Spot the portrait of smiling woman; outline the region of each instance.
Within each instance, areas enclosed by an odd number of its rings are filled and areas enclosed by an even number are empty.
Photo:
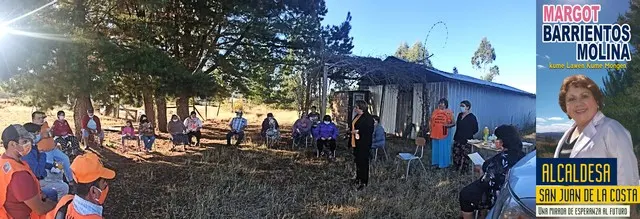
[[[640,180],[636,156],[633,149],[633,145],[631,136],[628,130],[622,126],[619,122],[604,115],[601,110],[604,106],[604,96],[595,82],[584,75],[573,75],[564,79],[559,94],[559,104],[561,108],[574,122],[570,129],[566,131],[561,139],[558,143],[554,155],[555,158],[617,158],[617,185],[638,185]]]

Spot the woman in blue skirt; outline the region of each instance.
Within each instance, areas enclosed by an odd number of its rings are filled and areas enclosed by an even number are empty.
[[[447,168],[451,163],[451,156],[452,136],[449,131],[450,128],[454,126],[453,119],[453,114],[452,110],[448,109],[448,102],[446,98],[441,98],[438,103],[438,106],[432,114],[430,122],[430,135],[432,142],[432,165],[441,168]]]

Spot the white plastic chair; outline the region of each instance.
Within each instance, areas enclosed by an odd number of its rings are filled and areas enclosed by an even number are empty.
[[[397,157],[404,161],[408,161],[407,166],[407,170],[406,175],[408,178],[410,167],[411,161],[416,160],[417,160],[425,171],[426,172],[427,171],[421,159],[422,159],[424,152],[424,147],[426,143],[426,139],[422,137],[418,137],[415,141],[416,145],[416,149],[414,153],[413,154],[409,153],[399,153]],[[420,151],[419,157],[418,155],[418,151]]]

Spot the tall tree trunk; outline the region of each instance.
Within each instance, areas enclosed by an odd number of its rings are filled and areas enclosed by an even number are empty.
[[[81,131],[82,127],[82,117],[87,114],[87,108],[93,108],[90,92],[83,90],[81,85],[81,90],[76,90],[75,95],[75,101],[73,109],[74,112],[75,132],[77,139],[82,139],[82,135]],[[78,45],[74,45],[61,50],[68,53],[65,54],[65,59],[76,59],[75,62],[77,68],[76,71],[82,72],[86,72],[87,69],[86,54],[82,47]],[[86,0],[79,0],[72,2],[75,4],[73,10],[72,17],[72,23],[77,27],[81,29],[86,26],[86,21],[85,19],[87,12],[85,4]],[[74,70],[67,62],[63,66],[70,71]],[[87,85],[86,77],[83,82],[81,80],[79,84]],[[80,55],[73,55],[68,52],[74,52],[82,54]],[[82,57],[84,58],[77,58]]]
[[[77,95],[75,101],[73,109],[74,114],[73,115],[74,120],[75,124],[75,134],[77,139],[82,139],[82,135],[81,131],[82,125],[82,117],[87,114],[87,109],[91,107],[92,109],[92,102],[89,95],[87,94],[79,94],[81,95]]]
[[[187,118],[189,115],[189,99],[188,95],[181,94],[176,100],[177,113],[180,118]]]
[[[303,109],[302,107],[302,112],[308,112],[308,110],[310,106],[310,100],[311,84],[310,82],[312,77],[309,76],[311,75],[307,72],[309,71],[307,69],[305,72],[306,77],[305,78],[305,91],[304,96],[305,94]]]
[[[105,115],[109,115],[113,114],[114,108],[112,103],[111,102],[107,102],[105,106],[105,114],[103,115],[107,116]]]
[[[157,114],[158,128],[160,132],[168,132],[167,125],[167,115],[166,104],[167,106],[166,99],[166,95],[158,93],[156,95]]]
[[[156,118],[155,114],[154,103],[153,90],[148,86],[144,86],[142,90],[144,106],[145,110],[145,114],[149,120],[149,122],[154,126],[152,127],[156,127]]]

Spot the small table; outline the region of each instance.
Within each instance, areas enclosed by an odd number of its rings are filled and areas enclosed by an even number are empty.
[[[474,147],[471,148],[471,153],[478,152],[485,160],[494,156],[502,151],[503,150],[490,146],[494,144],[493,143],[489,143],[485,144],[484,142],[480,142],[478,143],[470,144]]]
[[[476,152],[476,148],[477,148],[477,152],[485,159],[489,158],[501,152],[502,150],[490,146],[494,143],[489,143],[485,144],[482,140],[481,142],[473,143],[468,143],[473,146],[471,149],[471,153],[472,153]],[[535,148],[535,144],[527,142],[522,142],[523,146],[522,150],[525,154],[530,152]]]
[[[471,145],[472,145],[471,150],[471,154],[478,152],[483,159],[486,160],[501,152],[501,150],[496,148],[491,148],[489,144],[485,144],[483,140],[478,140],[474,139],[467,142]],[[473,176],[474,172],[474,163],[470,161],[471,168],[470,172]]]

